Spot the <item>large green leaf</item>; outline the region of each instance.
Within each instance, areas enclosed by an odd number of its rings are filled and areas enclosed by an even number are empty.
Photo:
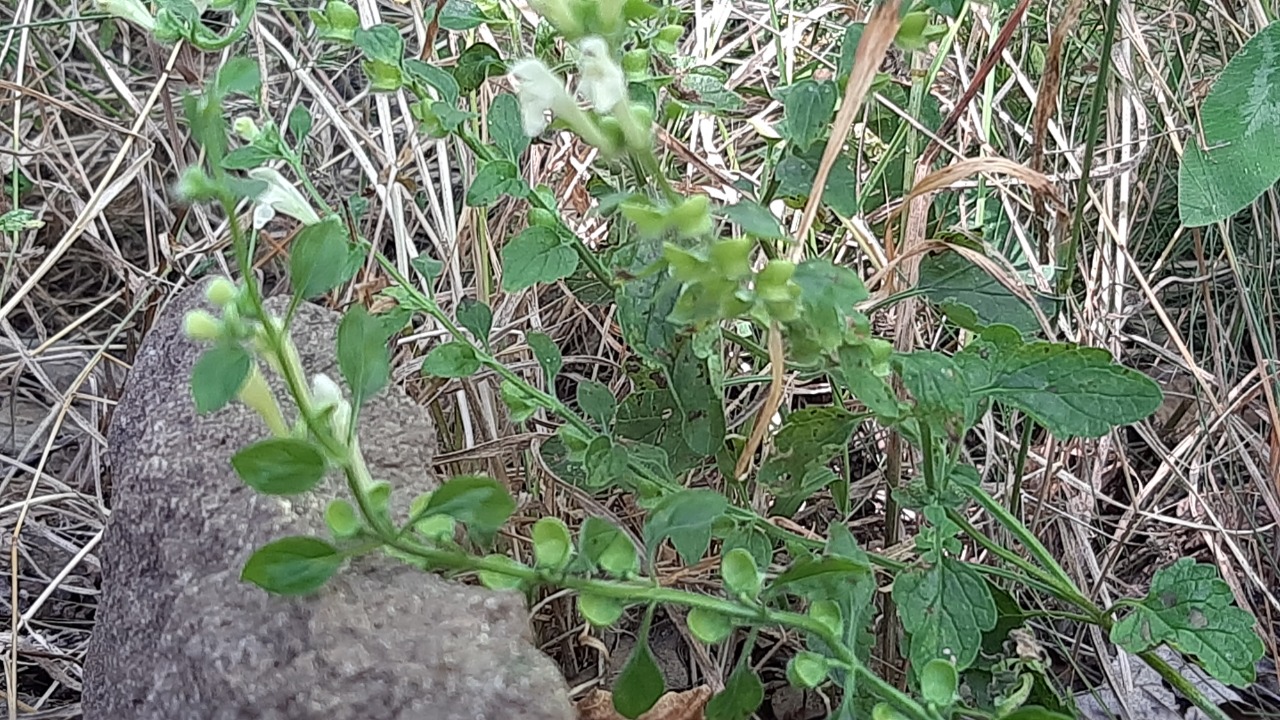
[[[946,558],[929,568],[909,570],[899,574],[894,583],[892,595],[898,607],[904,627],[910,636],[910,662],[918,671],[935,658],[954,659],[957,669],[962,670],[972,665],[981,646],[983,633],[994,627],[998,618],[996,606],[988,588],[979,574],[964,563]]]
[[[1022,410],[1058,437],[1098,437],[1116,427],[1136,422],[1152,414],[1164,399],[1159,386],[1144,374],[1115,363],[1110,353],[1104,349],[1041,341],[1025,343],[1017,331],[1007,326],[994,326],[984,331],[979,338],[954,357],[971,392]]]
[[[789,517],[813,491],[805,481],[813,469],[822,468],[848,444],[853,432],[862,418],[839,407],[824,406],[800,409],[788,415],[774,442],[776,447],[760,471],[759,480],[774,491],[778,498],[772,512]]]
[[[508,292],[519,291],[539,283],[550,283],[572,274],[577,267],[579,259],[577,253],[551,228],[535,226],[525,230],[505,245],[502,250],[502,263],[503,269],[502,288]]]
[[[1219,576],[1216,567],[1184,557],[1172,565],[1156,572],[1147,595],[1133,612],[1112,627],[1111,640],[1132,653],[1144,652],[1164,643],[1195,657],[1206,671],[1222,682],[1242,688],[1254,683],[1256,662],[1262,657],[1264,646],[1254,630],[1254,618],[1247,612],[1235,606],[1231,589]]]
[[[1280,178],[1280,55],[1280,22],[1273,22],[1248,41],[1222,71],[1198,113],[1200,132],[1192,132],[1187,140],[1179,174],[1179,211],[1183,223],[1190,227],[1204,226],[1230,217],[1253,202]]]
[[[1016,328],[1025,334],[1039,333],[1040,325],[1033,311],[1025,302],[992,276],[957,253],[948,252],[925,255],[920,264],[918,286],[930,300],[943,308],[952,321],[967,329],[976,330],[995,324],[1006,324]],[[1048,300],[1041,300],[1041,309],[1047,312],[1053,310]]]
[[[647,547],[651,554],[664,539],[670,538],[673,545],[684,561],[689,564],[697,563],[709,546],[713,522],[723,514],[729,505],[726,498],[718,492],[707,490],[686,490],[668,495],[660,500],[645,524],[644,531]]]

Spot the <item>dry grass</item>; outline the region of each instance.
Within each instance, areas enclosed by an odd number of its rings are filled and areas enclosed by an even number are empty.
[[[1063,237],[1062,216],[1043,209],[1026,183],[1034,174],[991,174],[1002,160],[1041,167],[1064,207],[1086,206],[1077,273],[1086,290],[1050,331],[1055,337],[1101,346],[1161,381],[1169,400],[1153,419],[1094,442],[1033,438],[1020,501],[1033,526],[1080,583],[1104,603],[1143,590],[1153,570],[1184,554],[1217,564],[1242,605],[1253,609],[1273,659],[1280,595],[1276,534],[1280,511],[1275,268],[1280,212],[1274,191],[1232,222],[1196,232],[1178,226],[1174,169],[1185,143],[1195,141],[1195,105],[1226,58],[1265,23],[1258,3],[1231,7],[1211,0],[1190,15],[1181,5],[1122,3],[1113,74],[1087,195],[1076,198],[1102,23],[1101,10],[1090,3],[1072,23],[1062,8],[1031,5],[968,103],[956,105],[994,44],[1003,18],[980,4],[945,49],[931,94],[956,123],[949,134],[921,125],[917,149],[931,141],[946,166],[971,157],[978,173],[952,171],[934,202],[964,193],[963,216],[1000,210],[1011,227],[1000,267],[1018,267],[1045,291],[1042,245]],[[0,599],[5,701],[12,717],[77,718],[81,663],[97,594],[96,548],[111,504],[104,473],[105,429],[127,365],[159,302],[203,273],[228,271],[226,220],[202,208],[177,206],[170,185],[196,154],[180,118],[179,101],[225,58],[157,47],[128,26],[110,32],[84,8],[49,0],[14,0],[0,9],[1,214],[17,204],[45,221],[40,229],[5,234],[0,289],[0,539],[7,590]],[[306,104],[316,119],[308,161],[328,198],[362,195],[370,202],[361,230],[409,276],[409,260],[426,251],[446,264],[433,292],[449,310],[467,296],[493,305],[495,345],[518,372],[538,376],[524,333],[550,333],[565,352],[564,398],[577,378],[594,378],[625,394],[630,357],[610,311],[578,301],[561,286],[514,294],[500,293],[498,250],[524,220],[518,207],[463,212],[459,198],[472,169],[458,147],[416,136],[405,97],[369,94],[345,55],[313,55],[287,5],[266,5],[249,38],[266,80],[258,112],[282,124],[295,104]],[[560,480],[532,449],[552,426],[542,417],[527,432],[513,428],[488,376],[434,385],[418,378],[420,359],[444,332],[424,319],[399,342],[396,377],[434,412],[442,433],[441,471],[488,471],[521,493],[524,517],[602,515],[638,532],[642,515],[624,496],[590,497]],[[868,11],[837,4],[700,1],[680,50],[693,62],[727,70],[730,88],[777,89],[812,62],[825,67],[844,25]],[[752,96],[737,120],[694,114],[663,133],[681,188],[736,200],[732,181],[758,179],[765,129],[782,118],[779,102]],[[554,592],[534,607],[540,636],[582,695],[608,678],[608,645],[574,614],[570,595]],[[605,243],[608,229],[589,218],[588,151],[561,138],[526,154],[526,178],[552,187],[589,244]],[[849,264],[875,283],[888,282],[904,254],[877,229],[889,213],[908,209],[896,200],[856,221],[822,225],[821,242],[807,250]],[[855,532],[870,548],[895,544],[898,518],[884,518],[885,441],[871,433],[854,446]],[[987,422],[969,452],[988,480],[1012,475],[1020,441]],[[362,20],[400,25],[412,50],[423,46],[422,1],[359,0]],[[766,382],[741,386],[727,410],[731,430],[745,435],[765,398]],[[690,642],[681,657],[699,682],[721,683],[733,661]],[[665,582],[713,591],[714,558],[688,569],[667,556],[656,569]],[[328,301],[337,308],[366,300],[388,280],[372,264]],[[922,307],[896,325],[915,347],[940,347],[937,320]],[[283,225],[267,242],[258,270],[275,282],[292,235]],[[1050,638],[1066,657],[1105,652],[1105,638],[1089,634]],[[760,664],[770,687],[782,679],[769,658],[794,639],[763,632]],[[850,138],[861,157],[874,157],[881,143],[858,121]],[[791,524],[800,532],[831,516],[830,503],[815,502]],[[466,45],[463,35],[442,33],[433,52],[447,64]],[[793,406],[825,390],[788,381],[780,400]],[[1063,32],[1061,66],[1042,67],[1053,27]],[[1109,663],[1081,662],[1076,683],[1099,683]],[[1058,86],[1060,100],[1036,113],[1039,89]],[[745,353],[733,359],[767,379],[766,363]],[[512,527],[513,552],[528,553],[526,525]],[[479,113],[503,86],[496,78],[477,95]],[[513,9],[527,46],[533,13]],[[922,241],[941,229],[917,224],[905,243]],[[904,112],[882,92],[867,101],[889,112]],[[792,229],[813,221],[793,211],[784,218]],[[916,55],[911,70],[926,69],[933,55]],[[482,28],[474,39],[509,47]]]

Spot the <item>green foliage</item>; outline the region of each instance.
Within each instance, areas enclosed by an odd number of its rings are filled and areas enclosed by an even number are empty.
[[[573,248],[554,230],[539,225],[525,229],[502,248],[503,271],[502,288],[508,292],[519,291],[539,283],[550,283],[569,276],[577,269],[579,258]]]
[[[494,479],[481,476],[459,476],[451,479],[431,493],[429,501],[414,520],[418,520],[436,515],[446,515],[465,525],[474,533],[487,534],[495,532],[509,517],[515,508],[515,502],[503,486]]]
[[[319,224],[305,227],[294,241],[290,255],[290,279],[295,292],[300,298],[309,299],[325,294],[352,278],[364,260],[363,253],[349,242],[346,229],[337,217],[332,217]]]
[[[1192,656],[1217,680],[1239,687],[1246,687],[1255,681],[1255,668],[1264,651],[1262,642],[1253,630],[1255,620],[1249,613],[1234,606],[1234,598],[1229,586],[1220,579],[1215,566],[1197,563],[1190,558],[1181,558],[1175,563],[1156,572],[1147,596],[1138,603],[1130,605],[1134,611],[1111,628],[1111,640],[1132,653],[1144,652],[1164,643]]]
[[[563,365],[562,355],[559,348],[551,338],[544,333],[529,333],[526,337],[526,341],[529,345],[545,375],[547,383],[551,384],[559,373]]]
[[[485,303],[468,298],[464,298],[460,303],[456,312],[458,323],[471,332],[478,342],[482,344],[487,351],[489,347],[489,338],[492,328],[493,317],[491,308]]]
[[[785,116],[784,123],[780,130],[796,152],[803,153],[807,151],[816,143],[825,139],[826,131],[834,111],[837,93],[834,83],[827,81],[819,82],[805,78],[782,91]]]
[[[691,564],[699,561],[710,543],[712,523],[725,512],[728,505],[724,495],[708,490],[685,490],[664,496],[650,513],[645,525],[645,536],[648,552],[652,555],[663,540],[670,539],[672,544],[685,562]]]
[[[1186,142],[1178,177],[1179,211],[1183,223],[1190,227],[1204,226],[1227,219],[1252,203],[1280,179],[1280,153],[1274,140],[1280,133],[1280,85],[1273,80],[1280,71],[1280,23],[1272,22],[1257,33],[1236,53],[1218,75],[1197,114],[1199,132],[1193,132]]]
[[[235,397],[249,375],[253,364],[252,358],[247,351],[238,346],[228,345],[219,345],[203,352],[192,370],[191,384],[196,410],[201,414],[213,412],[222,408]]]
[[[474,207],[488,206],[504,195],[523,197],[528,193],[528,186],[519,176],[519,170],[511,160],[492,160],[480,166],[472,183],[466,193],[465,202]]]
[[[340,322],[337,335],[337,352],[340,371],[351,389],[357,406],[377,393],[388,383],[390,376],[390,357],[387,345],[388,338],[381,324],[359,304],[349,310]]]
[[[282,538],[265,545],[254,553],[246,563],[240,578],[270,592],[283,595],[304,595],[316,592],[340,567],[344,558],[335,547],[319,539],[299,536]]]
[[[969,667],[976,658],[981,645],[983,632],[993,628],[997,620],[997,611],[989,590],[979,574],[967,564],[945,557],[929,568],[906,570],[898,575],[893,585],[893,597],[910,638],[909,658],[913,667],[922,668],[932,659],[943,658],[953,662],[959,671]]]
[[[468,377],[475,373],[481,366],[480,360],[472,346],[462,341],[453,341],[439,346],[430,351],[423,361],[422,370],[424,374],[444,378],[455,378]]]
[[[273,438],[253,444],[236,453],[231,460],[234,469],[246,484],[259,492],[270,495],[288,495],[304,493],[314,488],[323,478],[327,469],[327,463],[322,453],[310,442],[289,438]]]
[[[920,262],[918,286],[931,301],[939,305],[953,322],[969,330],[979,331],[994,324],[1009,325],[1028,335],[1040,332],[1040,324],[1030,307],[1000,282],[956,252],[926,254]],[[1048,302],[1041,302],[1041,309],[1047,313],[1052,309]]]
[[[636,718],[651,708],[661,696],[665,689],[663,677],[648,646],[646,625],[645,632],[641,633],[631,654],[616,680],[613,695],[614,709],[625,718]]]
[[[740,662],[726,682],[724,689],[710,700],[705,709],[705,720],[747,720],[764,700],[764,686],[746,662]]]

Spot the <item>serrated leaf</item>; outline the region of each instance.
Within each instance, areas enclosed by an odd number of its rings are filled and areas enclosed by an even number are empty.
[[[762,239],[783,239],[785,235],[777,218],[766,208],[758,203],[744,200],[736,204],[725,207],[720,212],[725,218],[739,226],[745,234]]]
[[[387,345],[388,337],[381,323],[361,305],[354,305],[345,315],[339,325],[337,336],[337,352],[340,371],[351,389],[353,402],[357,406],[378,393],[390,380],[390,355]]]
[[[919,409],[927,413],[937,413],[947,416],[961,414],[969,397],[966,377],[954,360],[940,353],[929,351],[916,351],[908,354],[899,354],[895,358],[903,384],[915,400]]]
[[[837,92],[834,83],[829,81],[819,82],[809,79],[805,79],[797,82],[782,91],[784,110],[784,121],[780,128],[783,135],[796,150],[803,153],[815,143],[825,137],[834,111]]]
[[[1111,640],[1132,653],[1146,652],[1162,642],[1195,657],[1205,670],[1221,682],[1240,687],[1247,687],[1255,681],[1257,662],[1265,651],[1262,642],[1254,630],[1255,620],[1249,613],[1236,606],[1229,586],[1221,580],[1215,567],[1185,557],[1156,572],[1147,595],[1133,612],[1111,628]]]
[[[423,374],[436,377],[447,378],[459,378],[472,376],[480,367],[482,363],[472,347],[463,341],[453,341],[434,348],[424,359],[422,365]]]
[[[972,666],[981,646],[983,633],[994,626],[998,618],[996,606],[982,577],[964,563],[943,557],[939,562],[930,568],[904,571],[895,579],[892,594],[905,628],[910,636],[909,658],[913,667],[922,668],[931,660],[941,658],[953,660],[958,671]]]
[[[1280,136],[1280,83],[1275,82],[1280,70],[1280,23],[1272,22],[1251,37],[1230,60],[1218,76],[1198,113],[1197,131],[1188,138],[1178,175],[1178,203],[1181,222],[1190,227],[1199,227],[1227,219],[1254,202],[1280,178],[1280,152],[1274,139]]]
[[[556,343],[547,335],[543,333],[533,332],[526,335],[526,342],[530,347],[543,371],[548,384],[551,384],[559,373],[563,365],[562,353]]]
[[[802,408],[788,415],[775,439],[775,449],[759,472],[759,482],[774,490],[776,497],[773,513],[789,517],[811,493],[806,487],[805,481],[812,469],[825,467],[828,462],[846,447],[862,418],[839,407],[826,406]]]
[[[459,324],[470,331],[477,340],[487,348],[489,344],[489,336],[491,332],[493,318],[492,311],[487,304],[470,298],[464,298],[456,311],[456,317]]]
[[[485,162],[479,168],[466,194],[465,201],[468,206],[477,207],[488,206],[504,195],[510,195],[514,197],[525,197],[528,192],[528,186],[519,175],[519,170],[513,162],[504,159]]]
[[[630,657],[617,678],[613,692],[614,709],[626,718],[636,718],[651,708],[662,695],[665,689],[663,677],[648,647],[646,632],[638,639]]]
[[[540,283],[550,283],[569,276],[577,269],[579,258],[573,248],[566,243],[558,233],[548,227],[534,226],[526,229],[505,245],[502,250],[502,288],[508,292],[516,292]]]
[[[977,331],[995,324],[1009,325],[1028,335],[1039,333],[1040,325],[1033,310],[1020,298],[984,270],[957,253],[949,252],[927,254],[921,259],[917,287],[933,302],[941,306],[962,306],[970,309],[973,315],[947,313],[952,320],[966,329]],[[1047,313],[1052,312],[1053,304],[1046,299],[1040,299],[1041,309]]]
[[[705,720],[748,720],[764,700],[764,686],[751,668],[750,664],[744,661],[739,663],[725,684],[724,689],[709,701],[705,709]]]
[[[519,103],[515,95],[508,93],[501,93],[491,102],[488,112],[488,128],[491,142],[510,160],[517,161],[531,142],[531,138],[524,134]]]
[[[782,197],[807,198],[812,189],[823,150],[823,144],[815,144],[805,153],[788,152],[775,168],[775,175],[779,182],[778,195]],[[857,189],[859,184],[853,172],[851,161],[847,155],[841,154],[832,166],[823,194],[823,203],[842,216],[850,217],[858,212]]]
[[[283,595],[304,595],[316,591],[338,570],[343,561],[343,556],[331,544],[315,538],[298,536],[285,538],[269,543],[253,553],[242,570],[241,579],[270,592]]]
[[[578,405],[587,416],[596,421],[599,426],[608,429],[611,425],[617,409],[617,402],[612,392],[603,384],[590,380],[584,380],[578,384],[576,391]]]
[[[391,25],[383,23],[367,28],[356,28],[354,35],[354,43],[364,54],[370,60],[393,66],[399,66],[404,55],[404,42],[397,28]]]
[[[1099,437],[1114,428],[1136,422],[1150,416],[1164,400],[1159,385],[1142,373],[1114,363],[1111,353],[1103,349],[1040,341],[1026,344],[1014,329],[1006,326],[992,326],[954,358],[966,376],[966,382],[974,396],[987,397],[1025,412],[1059,438],[1080,437]]]
[[[724,513],[728,506],[728,500],[722,495],[712,490],[684,490],[663,497],[652,511],[644,527],[647,550],[651,556],[662,541],[669,538],[682,559],[690,565],[700,560],[710,544],[712,523]]]
[[[197,413],[204,414],[221,409],[235,397],[249,375],[252,367],[252,357],[240,346],[219,345],[203,352],[193,368],[191,379],[192,394]]]
[[[345,225],[336,218],[330,218],[318,224],[305,227],[294,240],[289,258],[290,278],[294,291],[300,298],[309,299],[325,294],[353,277],[364,258],[360,250],[349,242]]]
[[[316,447],[307,441],[290,438],[273,438],[250,445],[233,455],[231,462],[236,472],[247,485],[262,493],[270,495],[286,495],[303,493],[312,489],[323,479],[327,468],[325,458]]]
[[[502,484],[491,478],[480,476],[459,476],[451,479],[433,492],[422,516],[447,515],[477,532],[489,533],[498,530],[515,509],[515,501]]]

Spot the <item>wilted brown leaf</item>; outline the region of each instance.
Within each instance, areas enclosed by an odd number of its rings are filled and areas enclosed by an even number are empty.
[[[703,720],[705,707],[713,694],[709,687],[703,686],[682,692],[669,692],[663,695],[652,708],[641,716],[637,720]],[[597,689],[578,702],[576,706],[579,720],[626,720],[613,708],[612,692]]]

